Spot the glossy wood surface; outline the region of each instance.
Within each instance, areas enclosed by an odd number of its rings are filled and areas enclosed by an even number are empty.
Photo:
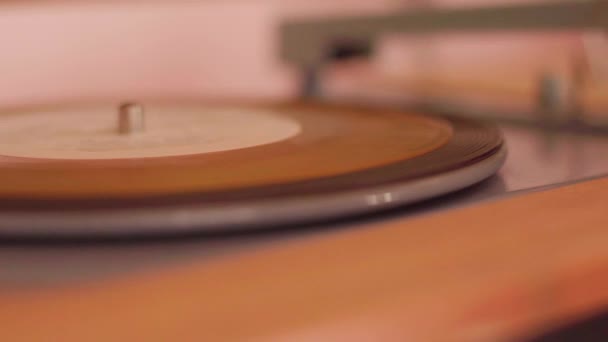
[[[503,341],[516,340],[608,308],[608,213],[606,206],[608,179],[604,178],[548,191],[535,193],[403,221],[398,220],[374,226],[337,231],[324,236],[230,256],[212,263],[192,265],[97,283],[49,289],[43,291],[7,289],[0,294],[0,339],[8,341],[42,341],[52,337],[62,341],[108,341],[112,340],[181,341],[271,340],[300,341]]]

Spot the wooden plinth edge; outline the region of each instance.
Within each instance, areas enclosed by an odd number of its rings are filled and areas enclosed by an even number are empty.
[[[51,289],[39,292],[22,291],[0,293],[0,339],[6,341],[48,340],[51,336],[63,341],[147,340],[214,341],[264,339],[274,340],[389,341],[501,341],[529,336],[608,307],[608,177],[575,185],[408,220],[387,223],[365,229],[343,230],[323,236],[233,256],[220,261],[174,269],[86,286]]]

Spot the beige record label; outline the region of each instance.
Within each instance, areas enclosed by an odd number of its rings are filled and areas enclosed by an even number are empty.
[[[217,152],[251,147],[278,142],[298,135],[302,128],[296,120],[269,110],[246,108],[209,107],[193,105],[174,106],[164,105],[152,105],[144,107],[143,130],[121,135],[118,128],[118,108],[109,106],[81,107],[23,112],[12,114],[4,114],[0,116],[0,155],[18,157],[56,159],[112,159],[174,156]]]

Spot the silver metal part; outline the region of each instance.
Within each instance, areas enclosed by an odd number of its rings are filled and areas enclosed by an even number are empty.
[[[388,186],[380,186],[354,191],[347,191],[321,195],[296,197],[244,203],[237,202],[218,205],[196,204],[159,207],[95,210],[36,212],[0,212],[0,235],[27,236],[33,237],[41,235],[59,237],[84,235],[95,236],[115,236],[196,232],[222,232],[267,229],[282,224],[300,223],[367,213],[413,203],[462,189],[484,180],[494,174],[502,165],[506,157],[505,148],[493,155],[472,165],[452,171]]]
[[[139,104],[133,103],[124,103],[119,106],[118,113],[118,134],[130,134],[143,131],[145,127],[145,116],[143,107]]]
[[[555,31],[601,29],[608,27],[608,12],[605,0],[592,0],[566,1],[562,0],[531,4],[506,5],[491,7],[444,9],[422,9],[407,11],[402,13],[371,16],[330,18],[313,20],[293,21],[284,24],[282,28],[282,56],[287,61],[300,66],[317,64],[322,59],[333,41],[340,39],[357,38],[373,41],[378,37],[387,33],[422,33],[456,31],[513,31],[550,30]]]
[[[541,121],[546,124],[552,126],[564,123],[566,114],[568,110],[566,100],[567,97],[565,87],[566,89],[565,81],[554,73],[546,72],[541,75],[538,84],[538,93],[537,95],[538,111]]]
[[[529,4],[508,4],[490,7],[450,8],[421,8],[383,15],[313,19],[286,22],[282,28],[282,38],[281,51],[283,59],[301,68],[304,81],[300,93],[302,97],[311,97],[311,88],[317,91],[313,94],[318,97],[322,88],[320,70],[324,70],[327,56],[335,46],[336,42],[355,39],[366,42],[370,47],[382,35],[390,33],[408,33],[415,34],[449,32],[503,32],[558,31],[605,32],[608,28],[608,0],[560,0]],[[571,80],[567,81],[555,75],[547,74],[541,77],[537,90],[537,112],[544,124],[574,127],[587,127],[605,129],[604,125],[599,124],[593,125],[584,119],[589,108],[583,108],[581,94],[589,77],[589,70],[582,69],[582,59],[589,59],[589,55],[573,60]],[[309,65],[314,65],[316,71],[314,79],[310,77]],[[595,54],[593,60],[604,61],[608,56]],[[441,102],[441,99],[424,99],[428,103]],[[588,38],[584,49],[589,50]]]

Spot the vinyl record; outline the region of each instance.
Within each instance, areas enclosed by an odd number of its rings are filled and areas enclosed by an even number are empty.
[[[493,174],[504,161],[501,133],[491,125],[474,121],[449,119],[393,110],[313,104],[249,105],[215,105],[181,102],[139,104],[136,108],[141,118],[122,117],[121,107],[116,105],[80,105],[8,110],[0,115],[0,233],[11,235],[103,235],[253,229],[367,212],[418,201],[468,186]],[[123,131],[126,119],[137,119],[129,130]]]

